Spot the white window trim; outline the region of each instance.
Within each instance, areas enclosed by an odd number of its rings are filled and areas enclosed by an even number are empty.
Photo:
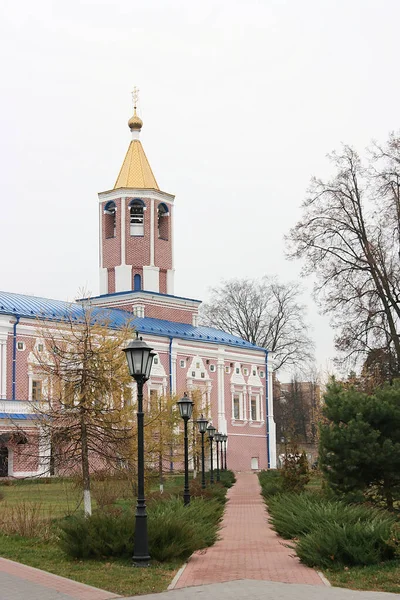
[[[247,423],[246,408],[246,394],[245,390],[237,390],[233,389],[232,392],[231,399],[232,413],[231,424],[236,425],[244,425]],[[239,396],[239,417],[238,419],[234,417],[234,398]]]

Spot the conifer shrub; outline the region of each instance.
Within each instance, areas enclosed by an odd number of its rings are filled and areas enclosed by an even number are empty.
[[[220,473],[220,481],[223,486],[227,488],[231,488],[236,481],[236,478],[234,472],[230,470],[222,470]]]
[[[154,560],[163,561],[188,557],[196,550],[212,545],[217,537],[218,525],[223,515],[223,504],[214,499],[193,498],[189,506],[184,506],[181,498],[168,498],[164,500],[150,501],[148,507],[148,534],[150,555]],[[60,546],[70,557],[82,559],[113,557],[127,558],[132,556],[134,544],[135,516],[133,508],[114,508],[96,511],[89,517],[80,516],[67,518],[61,523]]]
[[[277,494],[282,493],[282,480],[280,471],[274,470],[269,470],[267,471],[263,470],[258,475],[263,497],[267,499],[271,498]]]
[[[192,499],[189,506],[184,506],[181,499],[176,498],[164,503],[156,503],[153,507],[149,507],[148,529],[150,554],[156,560],[161,562],[177,558],[183,559],[188,557],[196,550],[210,546],[217,540],[217,526],[222,516],[223,508],[217,500],[207,500],[196,498]]]
[[[134,512],[130,510],[114,509],[105,511],[97,511],[85,519],[84,515],[68,517],[60,523],[60,537],[59,544],[66,554],[74,558],[83,559],[111,557],[127,557],[132,556],[135,526]]]
[[[320,525],[308,534],[300,538],[296,546],[296,552],[302,562],[311,567],[330,568],[339,569],[345,566],[368,565],[377,564],[383,561],[392,559],[396,551],[388,543],[392,525],[390,519],[374,517],[370,520],[344,524],[329,522]]]
[[[313,532],[328,523],[336,524],[340,526],[348,526],[359,523],[364,524],[372,521],[385,523],[390,529],[395,521],[394,516],[386,512],[363,505],[349,505],[341,501],[327,499],[315,493],[291,494],[277,495],[269,500],[268,504],[270,516],[270,521],[279,535],[286,539],[298,538]]]

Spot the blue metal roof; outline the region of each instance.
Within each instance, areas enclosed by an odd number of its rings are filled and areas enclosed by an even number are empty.
[[[39,416],[34,414],[16,413],[0,413],[0,419],[24,420],[27,420],[39,418]]]
[[[0,292],[0,314],[4,314],[36,319],[62,321],[71,317],[78,322],[83,319],[84,313],[82,302],[76,303],[6,292]],[[202,326],[193,326],[188,324],[146,317],[142,318],[136,317],[133,321],[134,326],[140,333],[165,337],[171,337],[193,341],[227,345],[242,348],[257,350],[264,350],[238,337],[210,327]],[[121,327],[127,320],[132,319],[132,313],[124,310],[99,307],[93,307],[92,312],[94,319],[102,320],[106,319],[110,327]]]

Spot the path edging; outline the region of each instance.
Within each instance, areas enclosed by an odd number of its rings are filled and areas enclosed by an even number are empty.
[[[330,587],[332,587],[332,584],[330,582],[325,576],[322,572],[317,570],[317,572],[323,582],[325,586]]]
[[[186,567],[188,563],[186,562],[180,568],[175,575],[169,586],[167,587],[167,591],[173,590]]]

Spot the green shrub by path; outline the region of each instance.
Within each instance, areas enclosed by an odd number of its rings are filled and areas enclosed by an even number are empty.
[[[223,513],[223,504],[215,499],[194,498],[189,506],[185,507],[180,498],[170,498],[163,501],[150,501],[148,508],[148,531],[150,555],[156,560],[163,561],[179,558],[186,558],[196,550],[209,546],[216,541],[218,525]],[[61,523],[60,545],[69,556],[80,559],[112,557],[130,557],[133,552],[135,521],[134,510],[121,508],[95,512],[90,518],[78,517],[70,517]]]
[[[150,556],[161,562],[178,558],[187,558],[196,550],[210,546],[216,541],[218,525],[222,515],[223,508],[217,500],[192,499],[190,506],[183,506],[181,499],[176,498],[164,503],[156,503],[153,507],[149,506],[148,528]]]
[[[316,493],[305,492],[301,494],[284,494],[276,495],[268,500],[270,520],[278,534],[287,539],[296,539],[296,551],[301,561],[308,565],[323,568],[340,568],[344,566],[376,564],[393,558],[397,550],[394,535],[397,521],[393,514],[365,505],[349,505],[341,501],[328,499]]]
[[[296,546],[296,552],[301,561],[310,567],[329,568],[339,569],[346,566],[377,564],[394,557],[394,550],[387,543],[392,525],[388,519],[383,520],[376,517],[369,521],[342,524],[331,522],[321,524],[310,533],[300,538]]]
[[[220,472],[220,481],[223,486],[227,488],[231,488],[236,481],[236,478],[234,472],[230,470],[224,470]]]
[[[82,515],[65,518],[60,524],[60,547],[69,557],[81,559],[111,557],[128,557],[132,555],[135,520],[133,511],[127,510],[115,510],[94,512],[90,517],[86,518]]]
[[[265,499],[273,497],[274,495],[282,493],[282,480],[281,476],[280,471],[274,470],[269,470],[267,471],[261,471],[258,475],[262,491],[262,494]]]
[[[395,517],[387,512],[361,505],[349,505],[339,500],[328,500],[317,494],[306,492],[302,494],[286,494],[276,495],[268,501],[270,520],[276,531],[285,539],[297,538],[302,535],[308,534],[328,522],[343,525],[374,520],[388,523],[389,529],[395,522]]]

